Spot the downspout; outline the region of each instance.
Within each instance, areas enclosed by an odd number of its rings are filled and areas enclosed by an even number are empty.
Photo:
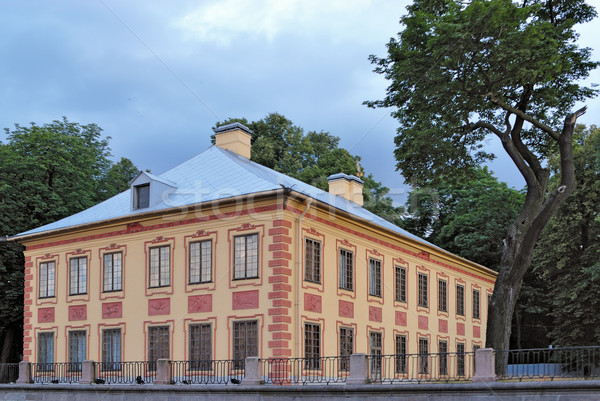
[[[297,256],[296,260],[297,282],[297,288],[295,300],[297,316],[297,330],[295,343],[296,357],[300,359],[300,343],[302,336],[302,332],[301,301],[300,297],[302,286],[302,220],[310,208],[313,201],[313,198],[307,197],[305,204],[305,208],[298,218],[297,231]]]

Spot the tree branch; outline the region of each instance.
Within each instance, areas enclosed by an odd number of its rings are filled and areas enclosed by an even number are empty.
[[[550,127],[533,118],[522,111],[506,103],[499,99],[492,93],[488,93],[487,98],[493,103],[499,106],[503,109],[512,113],[526,121],[530,122],[530,123],[544,131],[551,136],[554,140],[559,141],[559,134]]]

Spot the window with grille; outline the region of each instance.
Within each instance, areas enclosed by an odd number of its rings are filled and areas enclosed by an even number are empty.
[[[418,343],[419,349],[418,370],[420,374],[429,374],[429,343],[427,338],[419,338]]]
[[[473,318],[476,319],[480,319],[480,291],[475,289],[473,291],[473,305],[472,303],[473,311]]]
[[[212,370],[212,327],[210,323],[205,323],[203,324],[194,324],[190,325],[189,346],[190,369],[201,370]]]
[[[49,262],[44,262],[40,263],[39,268],[39,298],[54,297],[55,293],[55,264],[54,260]]]
[[[162,287],[170,285],[170,246],[166,246],[154,247],[149,249],[150,259],[150,268],[149,266],[150,274],[150,287]]]
[[[476,369],[476,359],[477,349],[478,351],[481,347],[478,345],[473,345],[473,360],[472,358],[473,364],[473,370],[475,373]]]
[[[405,335],[397,335],[395,339],[395,373],[407,373],[407,355],[406,357],[407,349],[407,339]]]
[[[304,280],[316,283],[321,283],[321,274],[320,270],[321,258],[321,243],[317,241],[310,238],[306,238],[305,243],[305,275]]]
[[[354,350],[354,332],[353,328],[345,327],[339,327],[339,354],[342,358],[340,360],[339,369],[342,371],[348,371],[350,366],[350,357]]]
[[[245,358],[251,356],[258,356],[258,323],[255,319],[251,321],[241,321],[233,323],[233,350],[234,368],[238,369],[240,368],[244,368]]]
[[[103,292],[122,291],[122,252],[117,252],[115,253],[108,253],[103,255]]]
[[[115,371],[121,369],[121,328],[116,328],[114,329],[106,329],[102,331],[102,369],[105,370]]]
[[[442,341],[440,340],[438,344],[439,371],[439,375],[442,376],[448,375],[448,345],[447,341]]]
[[[407,296],[406,292],[407,290],[407,277],[406,268],[401,266],[395,266],[395,300],[398,302],[406,302]]]
[[[373,377],[380,376],[377,378],[381,379],[382,357],[383,350],[382,345],[382,333],[378,332],[370,332],[369,339],[370,350],[371,364],[371,370]]]
[[[305,358],[305,369],[320,369],[320,346],[321,342],[320,325],[311,323],[306,323],[304,336],[305,340],[304,354]]]
[[[418,275],[418,306],[424,307],[428,307],[428,277],[426,274],[420,273]]]
[[[439,280],[438,283],[438,310],[441,312],[447,312],[447,282],[444,280]]]
[[[39,364],[37,368],[40,371],[52,371],[53,369],[52,365],[54,362],[54,332],[40,332],[37,337],[38,342],[37,347],[37,363]]]
[[[189,284],[207,283],[212,281],[212,240],[207,240],[203,241],[189,243]]]
[[[135,186],[135,198],[136,196],[135,203],[136,209],[148,208],[150,201],[150,184],[143,184],[141,185]]]
[[[77,258],[71,258],[69,262],[70,278],[69,295],[74,295],[83,294],[87,293],[87,257],[79,257]]]
[[[465,374],[465,344],[463,343],[457,343],[457,354],[456,358],[457,368],[457,375],[460,376],[464,376]]]
[[[70,331],[68,335],[68,360],[69,364],[68,369],[72,371],[81,371],[81,364],[86,358],[86,331]]]
[[[353,291],[353,253],[350,251],[344,249],[340,249],[339,256],[339,288],[344,290]]]
[[[369,295],[379,297],[381,297],[381,261],[376,259],[369,259]]]
[[[464,286],[460,285],[457,285],[456,290],[456,311],[457,315],[459,315],[464,316],[465,312],[464,308],[465,306],[464,298],[465,292]]]
[[[247,234],[249,235],[235,236],[234,239],[234,274],[233,279],[239,279],[258,278],[258,234]]]
[[[159,359],[169,359],[170,355],[170,339],[169,326],[152,326],[148,328],[148,361],[151,362],[149,367],[152,371],[156,369],[156,361]]]

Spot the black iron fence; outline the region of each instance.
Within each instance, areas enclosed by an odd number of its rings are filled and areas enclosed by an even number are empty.
[[[60,362],[58,363],[36,363],[32,364],[32,378],[35,383],[76,383],[81,380],[82,363],[78,362]]]
[[[96,363],[96,375],[98,383],[115,384],[139,384],[152,383],[156,377],[156,362],[142,361],[131,361],[129,362],[109,362],[111,363],[102,362]]]
[[[500,351],[495,351],[495,357],[498,368],[497,373],[498,380],[526,380],[541,379],[545,380],[564,379],[600,379],[600,346],[593,347],[565,347]]]
[[[336,356],[334,357],[302,358],[272,358],[261,360],[261,374],[266,384],[284,385],[287,384],[328,384],[345,383],[349,373],[349,356]]]
[[[244,361],[234,360],[202,360],[200,361],[172,361],[172,379],[174,383],[179,384],[239,384],[243,379],[245,371],[245,366]]]
[[[0,364],[0,383],[11,383],[15,382],[18,378],[18,363],[6,363],[4,364]]]
[[[369,381],[377,383],[422,382],[447,382],[470,381],[474,373],[474,352],[452,352],[448,353],[408,354],[380,355],[367,355],[369,368]]]

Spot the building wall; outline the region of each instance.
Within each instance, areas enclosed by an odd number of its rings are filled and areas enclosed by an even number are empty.
[[[67,338],[69,330],[85,330],[87,337],[87,359],[101,360],[101,330],[109,328],[121,328],[123,335],[122,360],[147,360],[148,326],[167,325],[170,331],[170,357],[175,360],[188,359],[189,323],[211,322],[213,330],[213,359],[232,359],[232,325],[236,320],[258,320],[260,358],[304,356],[304,324],[311,323],[319,324],[321,355],[338,355],[339,327],[354,328],[354,351],[369,353],[369,332],[378,332],[382,334],[384,355],[395,353],[395,335],[407,335],[408,353],[417,353],[418,338],[428,338],[430,352],[436,352],[439,338],[448,341],[449,351],[455,351],[457,341],[464,343],[467,351],[484,342],[488,292],[492,292],[494,275],[491,271],[459,258],[425,247],[331,210],[321,209],[314,203],[301,219],[307,204],[290,199],[284,212],[282,199],[273,197],[221,204],[216,207],[143,217],[104,224],[93,228],[73,230],[26,241],[26,279],[24,345],[24,360],[37,361],[37,339],[40,332],[54,331],[55,337],[55,361],[67,361]],[[259,236],[259,278],[232,281],[233,237],[254,232]],[[213,282],[205,284],[188,285],[189,242],[203,239],[213,240]],[[148,254],[150,247],[169,245],[171,250],[171,286],[148,289]],[[123,253],[123,291],[102,293],[102,254],[119,251]],[[68,296],[68,260],[83,255],[88,261],[87,294]],[[320,242],[322,251],[320,284],[304,281],[304,244],[306,237]],[[354,257],[354,291],[338,289],[339,249],[352,250]],[[56,264],[55,298],[39,299],[39,263],[53,260]],[[368,296],[368,258],[380,260],[382,297]],[[407,269],[407,302],[395,302],[394,268],[398,264]],[[428,308],[417,306],[417,276],[419,272],[428,275]],[[437,279],[448,281],[448,313],[437,312]],[[455,286],[458,282],[465,287],[465,316],[457,316],[455,306]],[[473,288],[481,290],[480,319],[472,319],[471,296]]]

